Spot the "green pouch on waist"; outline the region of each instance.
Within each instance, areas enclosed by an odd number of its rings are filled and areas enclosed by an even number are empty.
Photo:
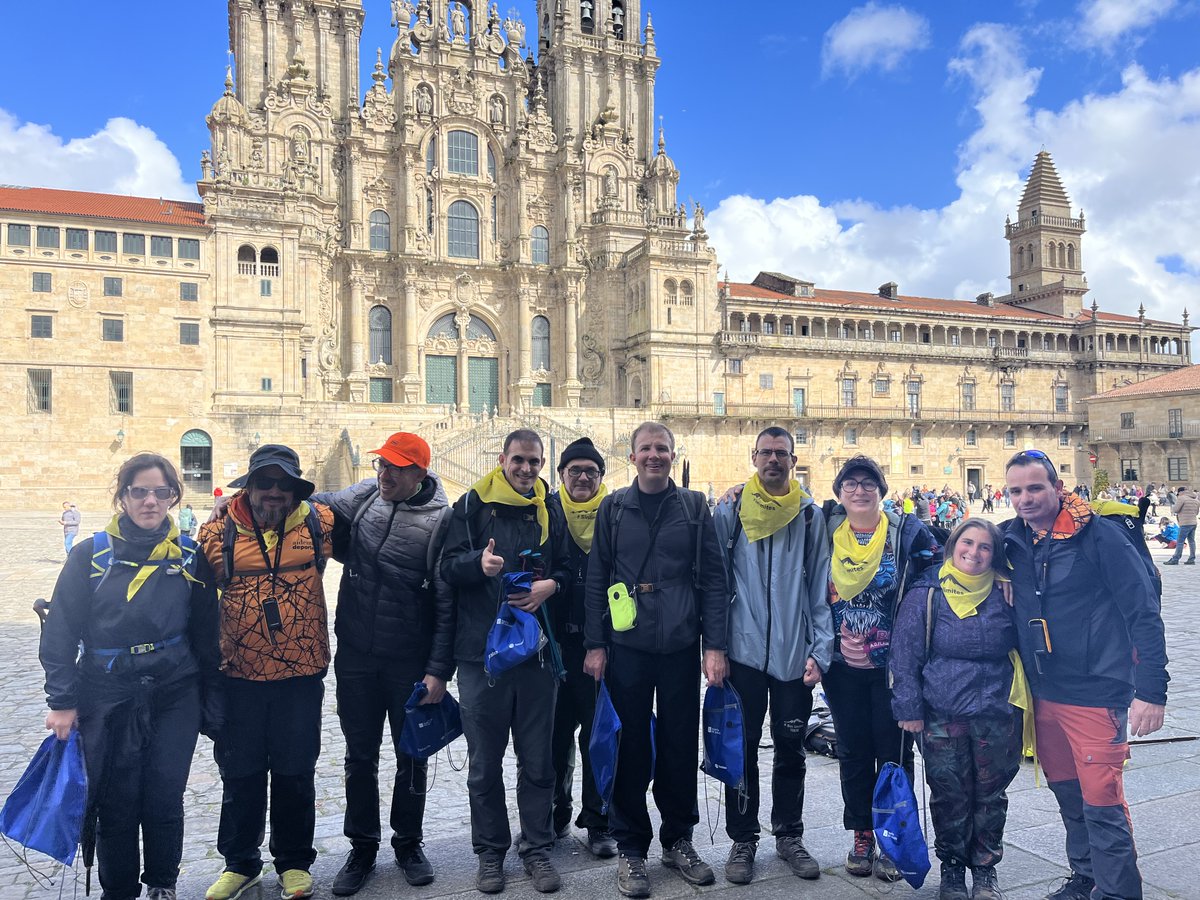
[[[618,582],[608,588],[608,601],[612,630],[619,632],[628,631],[635,626],[637,618],[637,605],[626,584]]]

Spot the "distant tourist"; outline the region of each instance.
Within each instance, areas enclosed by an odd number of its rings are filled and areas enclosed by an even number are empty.
[[[63,527],[65,552],[69,556],[80,527],[81,516],[73,502],[63,502],[63,511],[60,517],[59,524]]]

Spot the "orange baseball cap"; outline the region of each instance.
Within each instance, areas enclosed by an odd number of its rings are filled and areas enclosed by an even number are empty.
[[[431,450],[426,441],[414,434],[403,432],[392,434],[382,447],[372,452],[393,464],[399,466],[416,465],[424,469],[429,469],[431,458]]]

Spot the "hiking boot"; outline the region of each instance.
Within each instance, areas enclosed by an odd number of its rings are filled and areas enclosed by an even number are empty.
[[[744,841],[738,841],[733,843],[724,866],[724,874],[727,881],[734,884],[749,884],[753,879],[754,862],[757,846],[756,842]]]
[[[686,882],[695,885],[709,885],[715,881],[713,870],[703,861],[695,850],[690,840],[683,838],[679,838],[670,849],[664,851],[662,855],[662,862],[664,866],[677,870]]]
[[[1004,900],[1004,896],[999,886],[995,866],[981,866],[972,868],[972,887],[971,900]]]
[[[530,875],[533,888],[540,893],[552,893],[558,891],[561,886],[561,879],[548,856],[543,853],[533,853],[522,860],[525,871]]]
[[[481,852],[478,856],[478,869],[476,881],[477,891],[490,894],[502,892],[505,887],[505,876],[503,870],[503,854],[493,850]]]
[[[313,895],[313,881],[309,872],[301,869],[288,869],[279,875],[278,879],[281,900],[302,900]]]
[[[617,843],[608,830],[603,828],[587,828],[587,846],[590,853],[597,858],[606,859],[616,856],[618,851]]]
[[[873,832],[868,830],[855,830],[854,835],[854,844],[846,859],[845,868],[848,874],[858,877],[866,877],[872,874],[873,864],[875,853],[875,840]]]
[[[172,887],[148,887],[146,896],[148,900],[177,900],[177,896],[176,889]]]
[[[431,884],[434,879],[434,872],[431,864],[423,851],[420,843],[416,843],[396,849],[395,853],[397,866],[400,867],[408,884],[412,886],[421,886]]]
[[[777,838],[776,845],[776,851],[778,856],[787,862],[793,873],[800,878],[811,880],[819,878],[821,871],[819,865],[804,846],[800,837],[788,835]]]
[[[555,830],[555,840],[563,840],[571,838],[572,834],[572,827],[570,823],[568,823]]]
[[[1168,559],[1161,564],[1166,565],[1178,565],[1180,560],[1176,559]]]
[[[355,894],[361,889],[370,873],[375,869],[376,851],[357,848],[352,848],[347,856],[346,861],[335,877],[331,889],[331,893],[336,896],[349,896]]]
[[[879,853],[874,862],[873,873],[877,879],[888,882],[894,882],[898,881],[903,877],[891,859],[885,854]]]
[[[219,877],[208,889],[205,896],[207,900],[238,900],[250,888],[260,883],[262,877],[261,872],[256,875],[250,876],[225,870]]]
[[[1094,879],[1079,873],[1072,872],[1057,889],[1046,896],[1045,900],[1090,900],[1092,891],[1095,886]]]
[[[1185,565],[1194,565],[1196,561],[1195,560],[1194,558],[1190,558],[1183,563]]]
[[[628,856],[621,854],[619,858],[617,880],[618,891],[624,896],[632,898],[648,898],[651,893],[650,883],[644,858],[639,856]]]
[[[969,900],[965,879],[965,866],[942,862],[940,873],[940,882],[937,900]]]

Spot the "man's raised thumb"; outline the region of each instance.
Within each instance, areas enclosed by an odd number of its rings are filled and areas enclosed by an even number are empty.
[[[494,555],[495,547],[495,542],[494,538],[490,539],[486,548],[486,552]]]

